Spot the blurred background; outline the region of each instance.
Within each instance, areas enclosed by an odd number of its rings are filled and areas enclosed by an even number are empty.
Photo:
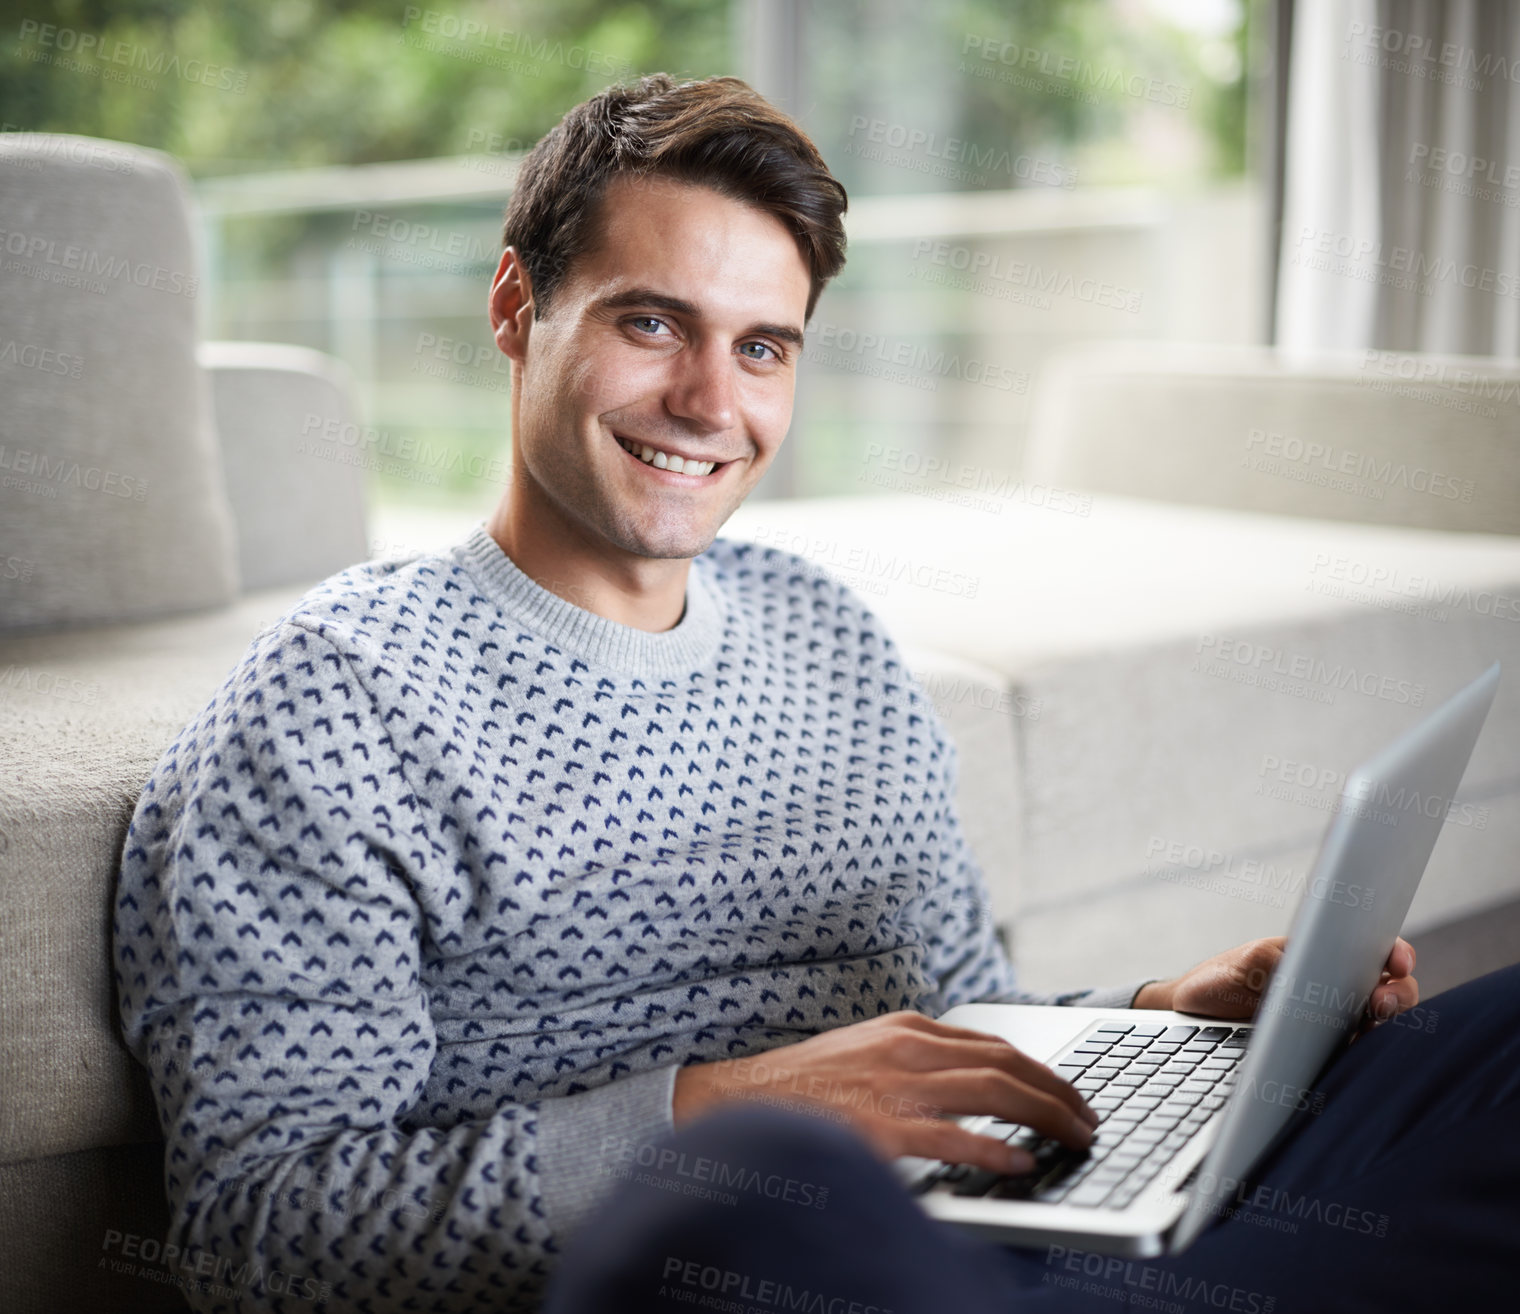
[[[1042,985],[1186,960],[1279,925],[1289,902],[1216,874],[1271,863],[1302,875],[1351,755],[1385,743],[1397,718],[1520,646],[1520,5],[1450,0],[463,0],[445,5],[313,0],[61,0],[45,11],[7,2],[0,43],[0,291],[18,335],[0,334],[0,630],[20,635],[4,676],[26,717],[74,715],[56,688],[113,689],[110,643],[65,631],[237,604],[239,616],[151,639],[200,663],[196,680],[144,675],[154,711],[135,749],[147,758],[249,635],[315,582],[360,559],[444,548],[493,511],[510,472],[510,369],[489,336],[485,305],[505,206],[525,152],[577,102],[646,73],[740,76],[799,121],[848,190],[849,259],[809,322],[790,441],[724,533],[790,549],[869,597],[962,745],[962,807],[1001,931],[1017,927],[1027,979]],[[1467,917],[1462,962],[1500,925],[1498,960],[1520,958],[1520,760],[1497,728],[1484,742],[1468,797],[1511,841],[1475,825],[1444,845],[1415,916],[1430,927]],[[101,733],[121,737],[126,703],[115,695],[100,707]],[[28,730],[45,761],[58,730],[44,717]],[[69,253],[114,271],[109,279],[77,278]],[[1495,716],[1520,727],[1520,699],[1506,693]]]
[[[107,942],[118,863],[144,782],[258,636],[337,571],[455,545],[495,508],[510,470],[510,374],[485,317],[504,213],[524,153],[577,102],[646,73],[740,76],[799,121],[848,191],[848,262],[809,322],[789,441],[723,535],[787,549],[863,595],[956,743],[960,819],[985,881],[974,897],[1032,988],[1055,990],[1175,974],[1228,945],[1289,930],[1330,818],[1351,809],[1346,774],[1497,660],[1507,671],[1456,801],[1377,796],[1371,820],[1410,836],[1439,814],[1442,834],[1403,930],[1416,939],[1425,998],[1520,956],[1520,3],[1485,0],[490,0],[0,0],[0,762],[0,1309],[30,1314],[183,1309],[173,1286],[100,1268],[101,1235],[165,1236],[164,1160],[152,1090],[120,1038]]]
[[[0,119],[5,131],[69,132],[152,146],[177,156],[194,181],[202,250],[201,337],[297,343],[337,355],[355,374],[364,422],[385,432],[393,458],[368,476],[375,525],[401,507],[459,517],[486,513],[502,486],[469,473],[504,453],[509,438],[508,363],[493,347],[484,313],[487,281],[500,255],[500,221],[520,157],[572,105],[610,83],[660,69],[678,76],[739,75],[789,111],[811,135],[850,195],[848,266],[815,311],[790,441],[761,491],[770,496],[870,492],[869,442],[1017,476],[1032,380],[1049,351],[1089,337],[1261,342],[1270,338],[1275,6],[1236,0],[965,0],[929,5],[902,0],[515,0],[414,7],[385,0],[241,0],[209,6],[172,0],[66,0],[41,13],[17,9],[0,55]],[[99,53],[115,41],[147,54],[124,75]]]

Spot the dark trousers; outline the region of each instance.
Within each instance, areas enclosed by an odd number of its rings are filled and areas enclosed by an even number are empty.
[[[690,1123],[648,1155],[570,1240],[547,1297],[546,1314],[626,1314],[701,1309],[753,1314],[805,1310],[829,1314],[935,1314],[1013,1310],[1112,1312],[1116,1308],[1277,1314],[1520,1309],[1520,969],[1520,964],[1457,987],[1363,1036],[1336,1059],[1318,1085],[1323,1105],[1296,1113],[1289,1132],[1232,1197],[1232,1208],[1178,1257],[1130,1261],[1056,1246],[1010,1249],[973,1238],[926,1216],[857,1134],[827,1118],[749,1106],[728,1107]]]

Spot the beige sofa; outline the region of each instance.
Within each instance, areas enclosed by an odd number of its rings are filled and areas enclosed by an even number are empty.
[[[168,742],[205,703],[256,630],[282,613],[311,583],[367,555],[363,476],[355,466],[297,449],[303,430],[352,421],[351,387],[337,362],[297,347],[196,343],[197,270],[184,177],[169,157],[113,143],[9,133],[0,138],[0,210],[7,233],[0,299],[7,311],[0,366],[0,759],[0,1094],[0,1309],[13,1312],[182,1309],[172,1265],[142,1264],[132,1238],[164,1238],[161,1137],[145,1076],[118,1039],[109,952],[113,884],[128,821],[141,787]]]
[[[164,1238],[161,1147],[149,1089],[118,1040],[108,944],[115,867],[138,791],[167,743],[204,704],[254,633],[321,577],[369,555],[365,536],[417,550],[443,545],[470,525],[368,517],[353,451],[309,438],[352,417],[343,371],[316,353],[246,344],[196,345],[188,199],[173,160],[116,143],[0,138],[0,214],[38,244],[26,267],[0,271],[0,289],[29,353],[0,354],[0,449],[31,466],[18,482],[0,479],[0,751],[11,768],[0,779],[0,1305],[6,1312],[178,1309],[172,1265],[143,1260],[141,1239]],[[1418,713],[1398,696],[1401,682],[1432,702],[1493,657],[1515,656],[1517,626],[1465,604],[1438,622],[1411,617],[1389,571],[1413,572],[1495,598],[1520,592],[1520,543],[1453,523],[1420,530],[1167,504],[1191,484],[1189,456],[1172,487],[1086,489],[1108,465],[1062,466],[1096,442],[1070,409],[1036,433],[1042,483],[980,491],[985,507],[948,500],[944,479],[910,476],[889,496],[747,505],[727,531],[796,549],[858,585],[894,627],[960,748],[962,813],[991,888],[991,908],[1033,985],[1096,982],[1167,970],[1243,936],[1278,929],[1287,911],[1250,898],[1247,865],[1300,863],[1322,825],[1325,780]],[[1469,778],[1485,826],[1449,827],[1418,915],[1430,924],[1513,897],[1519,700],[1506,684]],[[1239,654],[1264,649],[1372,674],[1372,689],[1273,690]],[[1136,444],[1176,442],[1171,409],[1158,401],[1159,431],[1110,427],[1114,461]],[[1266,759],[1314,766],[1314,785],[1279,798]],[[1338,562],[1368,563],[1384,572],[1353,597]],[[1086,388],[1107,367],[1096,358],[1060,387]]]

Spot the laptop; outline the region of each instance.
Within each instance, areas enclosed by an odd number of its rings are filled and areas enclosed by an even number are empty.
[[[1168,1012],[968,1003],[946,1011],[943,1022],[997,1035],[1074,1083],[1102,1119],[1088,1151],[1072,1151],[1030,1129],[987,1116],[957,1118],[961,1126],[1031,1149],[1038,1165],[1032,1173],[1013,1176],[911,1156],[896,1159],[894,1169],[929,1215],[1003,1245],[1052,1245],[1141,1259],[1179,1252],[1230,1205],[1238,1189],[1300,1108],[1316,1109],[1315,1080],[1355,1034],[1419,884],[1495,694],[1501,669],[1497,663],[1349,776],[1291,923],[1284,954],[1253,1019],[1239,1022]]]

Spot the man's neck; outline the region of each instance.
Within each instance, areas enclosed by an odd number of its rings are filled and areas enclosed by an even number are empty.
[[[606,620],[650,632],[663,632],[679,624],[684,612],[690,559],[650,559],[623,552],[621,561],[610,556],[615,550],[604,544],[599,551],[572,526],[550,511],[530,507],[509,489],[486,526],[487,532],[519,569],[542,588]]]

